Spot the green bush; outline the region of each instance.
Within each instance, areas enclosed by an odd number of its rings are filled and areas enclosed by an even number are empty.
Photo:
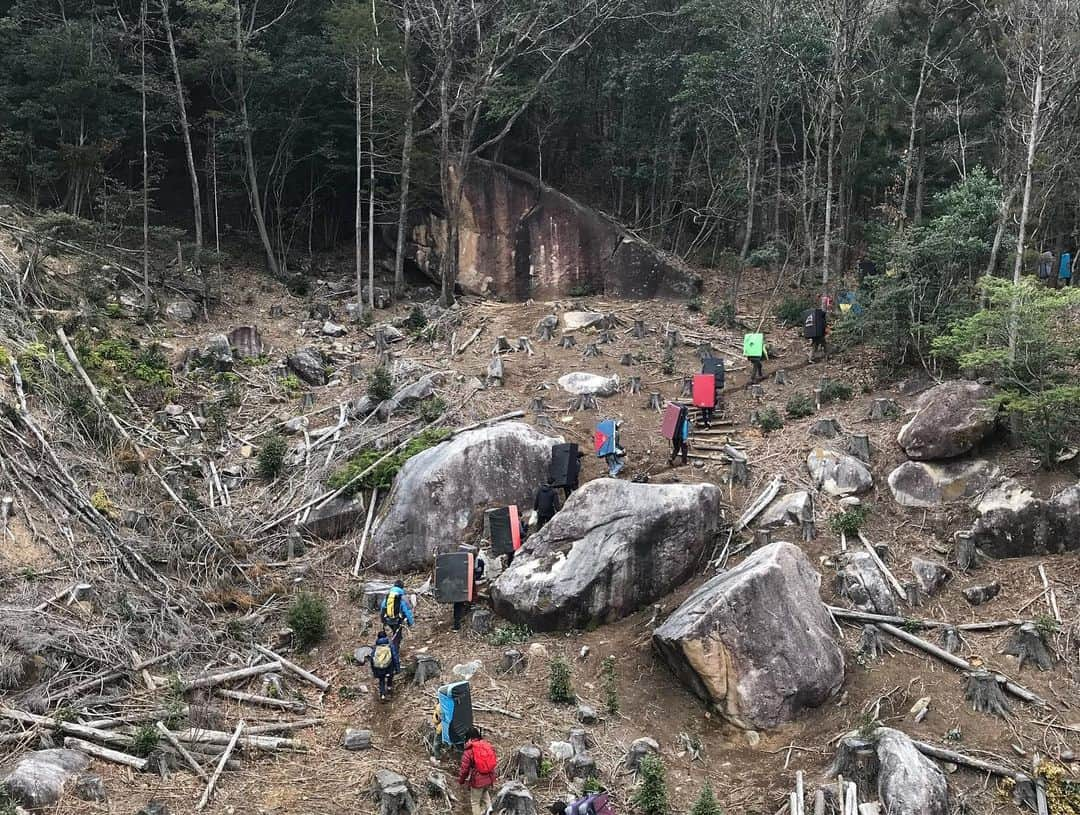
[[[851,387],[845,383],[829,380],[822,383],[820,396],[821,404],[825,404],[837,401],[846,401],[852,397],[853,391]]]
[[[772,407],[768,407],[758,412],[758,427],[763,433],[767,434],[783,428],[784,424],[783,420],[777,410]]]
[[[842,533],[846,536],[851,537],[857,535],[869,512],[866,507],[859,505],[834,514],[830,519],[830,527],[834,533],[838,535]]]
[[[430,424],[440,418],[445,412],[447,407],[446,403],[441,397],[435,396],[421,402],[419,407],[418,414],[424,424]]]
[[[422,330],[428,323],[427,318],[422,308],[418,305],[413,305],[405,323],[406,328],[414,332]]]
[[[144,757],[150,756],[158,748],[159,742],[159,734],[154,725],[148,724],[138,728],[132,736],[129,744],[128,751],[135,756]]]
[[[488,633],[485,638],[488,643],[493,646],[502,647],[525,642],[532,637],[532,632],[527,625],[512,625],[502,626]]]
[[[639,783],[631,798],[632,803],[637,811],[643,815],[668,815],[669,809],[665,771],[661,760],[658,756],[651,754],[646,754],[641,760],[638,771]]]
[[[568,293],[571,297],[585,297],[594,295],[599,293],[595,285],[589,281],[580,281],[569,288]]]
[[[724,302],[719,306],[714,308],[708,313],[707,321],[710,326],[719,327],[734,327],[736,323],[736,317],[733,304],[729,302]]]
[[[774,311],[775,316],[782,324],[790,326],[803,325],[805,312],[813,307],[812,303],[807,297],[788,295],[776,307]]]
[[[707,780],[699,796],[690,810],[690,815],[724,815],[723,810],[719,805],[709,782]]]
[[[278,477],[284,468],[284,461],[288,448],[287,442],[283,436],[277,433],[269,433],[265,439],[258,455],[258,473],[263,479],[272,480]]]
[[[702,301],[700,297],[694,297],[687,302],[687,310],[692,313],[699,313],[702,311],[703,307]]]
[[[299,648],[305,650],[323,641],[328,634],[329,611],[325,602],[321,597],[304,591],[296,596],[289,607],[287,615],[287,623]]]
[[[673,349],[667,349],[664,352],[661,364],[661,370],[666,375],[672,375],[675,371],[675,357]]]
[[[786,405],[785,411],[788,419],[797,419],[804,418],[811,415],[815,412],[815,403],[810,397],[804,394],[796,394],[789,399]]]
[[[393,394],[393,383],[389,372],[383,365],[375,368],[368,380],[367,390],[367,394],[373,401],[380,402],[390,398]]]
[[[573,703],[576,699],[571,680],[571,669],[569,664],[563,657],[558,657],[550,661],[549,698],[553,703]]]
[[[601,669],[602,685],[605,707],[608,713],[614,715],[618,713],[620,709],[616,668],[616,661],[614,655],[610,655],[603,660]]]
[[[345,496],[351,496],[362,490],[370,490],[377,486],[381,489],[389,488],[398,472],[409,458],[439,443],[449,435],[450,431],[443,428],[428,428],[411,441],[404,449],[388,457],[362,478],[355,481],[353,479],[384,457],[386,452],[369,448],[350,459],[327,480],[327,485],[333,490],[344,488]]]

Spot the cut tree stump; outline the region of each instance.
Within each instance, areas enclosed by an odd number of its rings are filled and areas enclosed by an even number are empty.
[[[572,728],[569,732],[567,740],[571,745],[576,754],[588,753],[590,749],[596,746],[595,742],[589,733],[583,728]]]
[[[519,352],[524,352],[531,356],[534,352],[531,343],[528,337],[523,336],[518,338],[518,341],[516,349]]]
[[[911,607],[920,607],[925,599],[920,586],[916,581],[908,581],[902,584],[906,599],[907,604]]]
[[[672,351],[683,344],[683,339],[681,333],[675,328],[667,328],[665,332],[664,345],[665,350]]]
[[[882,421],[900,416],[901,412],[899,405],[893,400],[888,398],[876,398],[872,403],[868,416],[870,420],[878,421]]]
[[[631,334],[632,337],[636,339],[644,339],[646,335],[647,331],[646,325],[644,320],[635,319],[633,322],[633,328]]]
[[[548,315],[540,320],[537,326],[537,335],[540,340],[549,341],[553,339],[554,331],[558,324],[558,317],[555,315]]]
[[[871,450],[868,436],[865,434],[849,434],[847,441],[848,452],[854,456],[864,462],[869,463],[871,455]]]
[[[628,367],[634,365],[634,359],[632,354],[626,353],[621,356],[620,361],[620,365]]]
[[[629,771],[637,772],[640,766],[641,760],[647,755],[659,755],[660,748],[658,742],[649,737],[640,737],[631,744],[629,749],[622,761],[622,766]]]
[[[441,669],[439,662],[433,655],[426,653],[418,653],[415,658],[414,671],[412,684],[420,686],[424,685],[428,681],[439,676]]]
[[[534,397],[530,405],[530,412],[537,414],[544,413],[547,409],[547,405],[545,404],[545,400],[543,396],[537,396],[539,397]]]
[[[1052,667],[1054,659],[1041,630],[1033,622],[1025,622],[1014,631],[1011,637],[1004,647],[1002,653],[1017,657],[1019,662],[1018,666],[1021,670],[1026,662],[1033,662],[1040,670],[1045,671]]]
[[[499,672],[506,674],[519,674],[523,673],[527,667],[527,660],[525,655],[520,651],[516,649],[508,649],[503,654],[500,661]]]
[[[386,769],[380,769],[376,771],[372,789],[373,798],[377,802],[379,815],[414,815],[418,810],[413,790],[407,779],[403,776],[393,771]]]
[[[701,342],[697,349],[697,354],[700,360],[704,361],[706,359],[715,357],[715,352],[710,342]]]
[[[580,394],[573,399],[571,405],[571,410],[578,411],[598,410],[599,408],[597,400],[595,396],[591,394]]]
[[[493,354],[496,354],[513,351],[513,348],[505,336],[501,335],[496,338],[496,341],[492,351]]]
[[[692,397],[693,391],[693,377],[683,377],[681,385],[680,398],[688,398]]]
[[[959,570],[965,572],[974,568],[977,564],[976,548],[971,533],[966,532],[957,532],[955,536],[954,555]]]
[[[628,384],[628,392],[631,394],[637,394],[641,392],[641,376],[630,376]]]
[[[488,385],[500,388],[503,384],[504,374],[504,367],[501,357],[494,356],[488,366],[486,374]]]
[[[1004,676],[980,669],[969,673],[965,694],[965,700],[970,702],[974,711],[988,713],[1004,718],[1012,710],[1005,695],[1004,686],[1007,681]]]
[[[560,339],[559,348],[568,349],[575,347],[576,343],[576,337],[572,334],[563,334]]]
[[[662,410],[662,404],[660,392],[650,392],[648,406],[647,404],[647,409],[651,409],[661,413]]]
[[[531,785],[536,783],[540,776],[542,753],[541,749],[537,746],[529,744],[518,748],[511,762],[511,769],[510,776]]]
[[[980,605],[994,598],[1000,593],[1001,587],[999,582],[995,581],[990,583],[972,586],[962,589],[961,593],[968,602],[974,606]]]
[[[788,378],[784,370],[780,369],[775,372],[773,379],[775,384],[781,386],[786,386],[789,382]]]
[[[588,753],[581,753],[576,754],[566,761],[565,768],[566,774],[569,780],[595,778],[598,774],[597,764],[594,758]]]
[[[810,542],[816,539],[816,527],[813,518],[809,520],[804,520],[802,524],[802,540],[805,542]]]
[[[351,751],[367,750],[371,747],[372,741],[372,730],[347,728],[343,737],[342,745],[346,750]]]
[[[491,811],[492,815],[536,815],[536,805],[532,795],[528,788],[519,781],[509,781],[502,786],[494,797]]]
[[[855,783],[861,798],[872,799],[876,797],[879,766],[876,749],[874,742],[861,736],[857,733],[850,733],[838,742],[836,757],[828,772],[828,778],[842,777],[845,782]]]
[[[597,343],[588,343],[583,353],[583,358],[594,358],[602,355]]]
[[[483,608],[477,608],[472,612],[471,619],[471,627],[475,633],[483,635],[491,632],[493,615],[489,609]]]
[[[867,659],[874,660],[878,659],[884,652],[884,645],[879,630],[876,625],[870,624],[865,624],[863,628],[859,646],[858,653]]]
[[[960,651],[963,646],[958,629],[950,624],[942,627],[940,635],[940,640],[942,648],[950,654],[954,654]]]
[[[754,531],[753,536],[753,544],[755,548],[761,548],[770,544],[771,532],[766,529],[759,529]]]
[[[597,340],[598,344],[612,344],[615,340],[615,334],[609,329],[600,330]]]

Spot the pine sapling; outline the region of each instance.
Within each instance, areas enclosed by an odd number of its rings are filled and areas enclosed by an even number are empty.
[[[571,682],[571,669],[565,658],[557,657],[550,662],[550,670],[549,697],[552,702],[559,703],[573,703],[576,698]]]
[[[639,784],[631,799],[633,806],[640,815],[668,815],[669,809],[665,770],[659,757],[652,754],[646,754],[641,760],[638,773],[639,777]]]
[[[716,798],[710,784],[707,780],[699,796],[690,811],[690,815],[723,815],[723,811]]]
[[[614,715],[618,713],[620,708],[616,670],[615,656],[610,655],[603,660],[601,671],[605,706],[608,713]]]

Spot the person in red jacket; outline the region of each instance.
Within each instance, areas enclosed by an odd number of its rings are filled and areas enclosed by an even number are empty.
[[[458,776],[458,783],[470,787],[470,798],[472,815],[485,815],[491,811],[492,803],[491,789],[495,783],[496,775],[497,756],[491,744],[484,740],[478,728],[472,727],[466,732],[466,742]]]

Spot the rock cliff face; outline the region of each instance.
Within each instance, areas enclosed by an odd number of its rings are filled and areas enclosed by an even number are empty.
[[[683,261],[635,237],[613,219],[583,205],[525,173],[500,164],[476,160],[464,185],[464,210],[459,249],[459,284],[465,291],[513,300],[546,299],[565,296],[578,289],[629,299],[692,296],[700,290],[701,280]],[[446,247],[445,221],[433,215],[412,229],[412,248],[415,261],[428,275],[437,278]]]

